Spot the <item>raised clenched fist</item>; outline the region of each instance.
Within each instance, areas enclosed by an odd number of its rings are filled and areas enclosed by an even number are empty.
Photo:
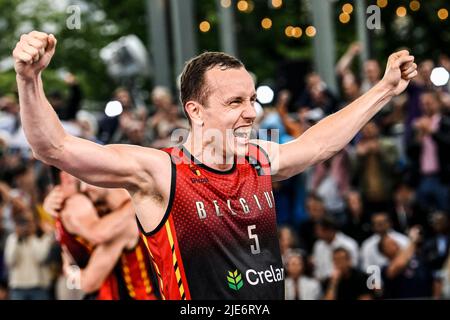
[[[390,55],[387,64],[385,74],[382,81],[383,81],[391,88],[394,95],[398,95],[402,93],[406,88],[411,80],[417,75],[417,66],[414,62],[414,57],[410,55],[407,50],[401,50],[403,51],[396,52]]]
[[[55,51],[57,40],[52,34],[49,35],[45,33],[36,31],[33,31],[22,35],[13,52],[13,57],[15,61],[15,69],[18,76],[25,79],[32,79],[37,76],[40,72],[48,66]]]

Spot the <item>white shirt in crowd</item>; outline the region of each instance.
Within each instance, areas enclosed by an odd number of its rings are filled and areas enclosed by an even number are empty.
[[[40,238],[33,235],[19,242],[16,233],[11,233],[6,240],[5,249],[5,262],[8,269],[8,276],[9,287],[13,289],[23,289],[41,287],[47,287],[48,278],[43,269],[42,265],[48,256],[53,239],[51,235],[44,235]]]
[[[321,299],[322,295],[322,291],[321,289],[320,282],[315,279],[304,276],[302,276],[296,280],[292,278],[288,277],[285,280],[285,300],[294,300],[296,296],[296,290],[297,292],[297,297],[299,297],[299,300],[317,300]]]
[[[376,266],[381,267],[387,264],[388,260],[385,256],[381,254],[378,248],[378,245],[381,238],[379,234],[374,234],[363,242],[361,246],[361,263],[362,271],[366,272],[369,266]],[[396,241],[398,245],[402,248],[406,248],[409,244],[409,238],[403,234],[393,230],[392,230],[387,233],[392,239]]]
[[[343,199],[341,195],[341,191],[334,177],[329,173],[321,182],[317,189],[317,193],[324,201],[324,205],[327,211],[334,212],[340,212],[345,208],[345,204]]]
[[[350,237],[341,232],[337,232],[334,239],[331,243],[328,243],[323,240],[317,240],[314,245],[313,250],[313,257],[315,269],[314,277],[322,281],[331,276],[333,269],[333,251],[336,249],[341,247],[347,250],[350,254],[352,260],[352,264],[355,268],[358,264],[358,246],[357,242]]]

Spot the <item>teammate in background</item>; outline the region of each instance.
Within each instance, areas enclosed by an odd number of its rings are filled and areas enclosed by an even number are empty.
[[[146,248],[139,236],[133,209],[127,192],[119,189],[110,190],[93,187],[83,184],[81,190],[94,197],[94,202],[80,191],[80,183],[78,179],[53,167],[56,176],[60,182],[50,193],[44,201],[44,208],[50,213],[56,216],[57,238],[63,249],[64,272],[68,275],[79,279],[69,279],[75,284],[79,284],[82,291],[99,300],[122,299],[156,299],[159,293],[154,290],[152,280],[153,274]],[[75,264],[82,270],[78,273],[74,273],[69,264]]]
[[[188,137],[181,146],[163,150],[127,145],[100,145],[68,135],[61,126],[57,116],[45,96],[41,75],[55,53],[56,38],[52,35],[34,31],[21,37],[13,53],[21,108],[21,118],[25,133],[35,155],[38,159],[68,172],[89,184],[111,188],[125,188],[130,194],[160,281],[163,297],[169,299],[282,299],[284,295],[284,273],[277,239],[276,216],[271,182],[287,179],[331,157],[347,145],[362,127],[394,96],[403,92],[417,72],[413,57],[405,50],[390,55],[383,79],[365,94],[337,112],[325,118],[294,140],[284,144],[249,139],[255,116],[256,93],[254,81],[241,61],[224,53],[206,52],[188,62],[181,76],[180,87],[182,104],[191,126]]]

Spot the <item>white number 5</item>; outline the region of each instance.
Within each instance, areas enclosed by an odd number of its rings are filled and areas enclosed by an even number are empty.
[[[248,234],[249,238],[254,240],[255,241],[255,245],[252,244],[250,247],[251,247],[251,250],[252,254],[259,254],[260,252],[260,247],[258,237],[256,234],[252,234],[252,230],[256,229],[256,225],[251,225],[249,226],[248,227]]]

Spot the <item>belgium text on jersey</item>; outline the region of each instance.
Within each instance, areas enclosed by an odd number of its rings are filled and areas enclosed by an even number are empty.
[[[255,210],[261,211],[266,204],[269,208],[273,208],[274,204],[274,196],[272,191],[268,192],[264,190],[263,194],[257,195],[255,193],[251,199],[246,199],[242,197],[237,200],[238,204],[243,210],[237,210],[246,214],[250,213]],[[233,203],[231,199],[227,199],[227,208],[222,208],[217,200],[211,200],[215,210],[215,215],[219,217],[224,215],[222,213],[227,211],[233,215],[238,214],[231,208],[237,203]],[[206,210],[204,201],[196,201],[196,207],[199,218],[202,219],[208,218],[207,217],[208,212]]]

